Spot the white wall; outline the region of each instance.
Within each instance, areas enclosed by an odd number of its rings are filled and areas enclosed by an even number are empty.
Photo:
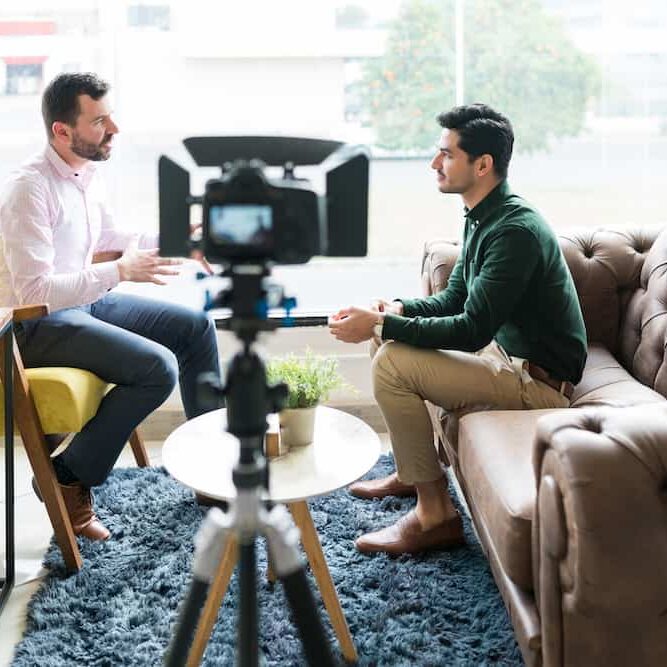
[[[183,59],[164,50],[141,50],[141,45],[131,44],[123,52],[117,71],[117,91],[123,97],[116,100],[126,132],[174,132],[200,134],[208,132],[216,134],[252,132],[257,133],[304,133],[319,136],[339,136],[343,128],[343,69],[341,61],[316,59],[282,60],[203,60]]]

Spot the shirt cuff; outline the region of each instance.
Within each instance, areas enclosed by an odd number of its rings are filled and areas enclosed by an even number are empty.
[[[103,289],[107,291],[117,286],[120,281],[120,276],[117,262],[115,260],[111,262],[105,262],[93,265],[93,269]]]
[[[394,299],[394,301],[397,301],[403,304],[403,316],[410,317],[414,315],[416,310],[415,306],[418,301],[417,299]]]
[[[382,336],[383,340],[396,340],[396,335],[399,331],[401,326],[406,320],[405,316],[394,315],[396,314],[385,313],[384,322],[382,329]]]

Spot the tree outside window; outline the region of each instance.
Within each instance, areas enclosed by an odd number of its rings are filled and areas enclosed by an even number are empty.
[[[582,131],[588,106],[598,90],[599,74],[594,61],[576,47],[566,34],[560,20],[548,14],[539,0],[466,0],[465,5],[465,40],[464,57],[466,102],[483,101],[501,110],[513,120],[519,149],[528,152],[546,148],[551,139],[576,136]],[[358,90],[365,110],[375,131],[378,146],[394,150],[430,149],[434,140],[434,115],[455,104],[455,60],[454,1],[406,0],[391,27],[385,55],[366,64]]]

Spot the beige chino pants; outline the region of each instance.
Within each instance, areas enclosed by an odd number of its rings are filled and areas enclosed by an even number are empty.
[[[477,353],[419,348],[394,341],[386,341],[379,346],[371,341],[372,375],[374,393],[387,425],[399,477],[404,483],[418,483],[434,481],[443,476],[433,439],[433,428],[424,400],[428,401],[449,411],[466,411],[497,409],[518,409],[561,408],[569,406],[569,399],[545,383],[534,380],[527,372],[525,360],[509,357],[499,344],[494,341]]]

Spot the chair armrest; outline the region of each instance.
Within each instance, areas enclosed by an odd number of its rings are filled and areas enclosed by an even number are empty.
[[[98,263],[105,262],[114,261],[118,259],[122,256],[122,252],[118,251],[104,251],[93,254],[92,263]]]
[[[537,486],[537,498],[533,526],[533,564],[535,595],[542,626],[543,667],[568,665],[666,665],[667,657],[667,402],[626,408],[581,409],[558,412],[539,420],[533,455]]]
[[[49,309],[47,304],[37,304],[33,305],[20,306],[13,308],[13,320],[15,323],[34,318],[43,317],[49,314]]]
[[[452,270],[460,253],[460,245],[458,241],[442,240],[438,239],[426,242],[424,248],[422,260],[422,286],[424,296],[429,296],[440,291],[445,288]]]
[[[34,318],[43,317],[49,314],[49,309],[48,304],[37,304],[31,305],[21,306],[13,308],[13,320],[15,323]],[[120,258],[123,254],[119,251],[105,251],[93,255],[93,263],[97,263],[109,261],[114,261]]]

